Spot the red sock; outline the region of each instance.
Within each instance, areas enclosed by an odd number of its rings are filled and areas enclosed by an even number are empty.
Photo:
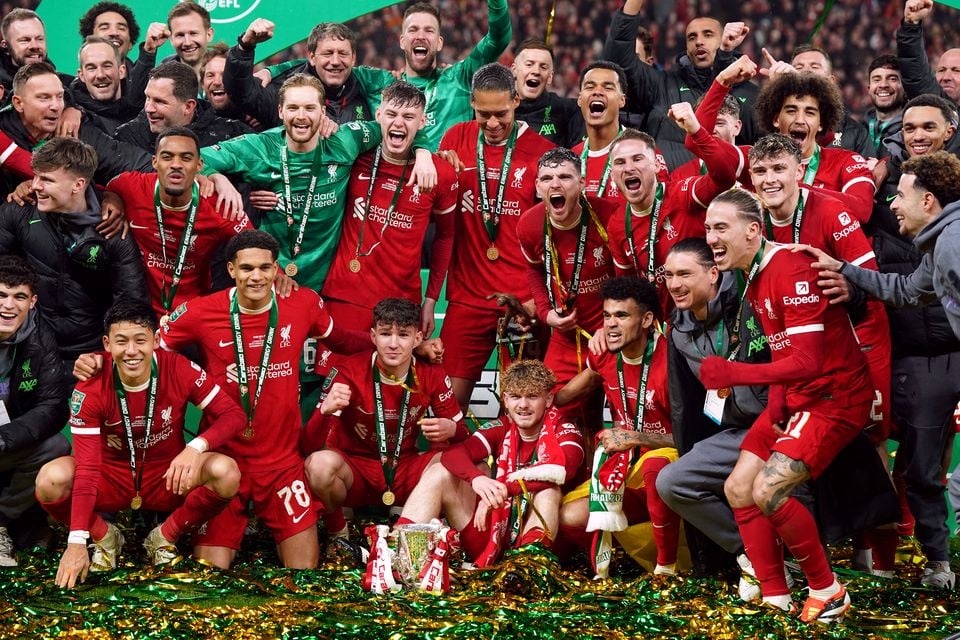
[[[400,516],[396,522],[394,526],[398,526],[410,524],[415,524],[415,522],[409,518],[402,516]],[[342,512],[341,515],[342,518]]]
[[[732,508],[744,544],[745,552],[752,564],[764,597],[769,597],[789,594],[783,569],[783,548],[779,542],[777,532],[770,520],[754,504],[753,506]]]
[[[835,579],[820,540],[815,520],[808,510],[795,498],[789,498],[785,504],[768,517],[783,541],[800,565],[806,576],[811,589],[825,589],[832,585]]]
[[[223,498],[206,486],[202,485],[195,488],[188,493],[182,505],[172,512],[161,526],[161,534],[169,541],[174,543],[185,533],[208,521],[223,510],[233,498]]]
[[[592,533],[587,533],[583,527],[577,527],[561,524],[558,526],[558,532],[553,541],[553,551],[563,560],[567,560],[576,550],[582,550],[588,553],[591,547],[593,535]]]
[[[679,537],[680,516],[673,512],[660,497],[656,489],[656,480],[658,473],[670,462],[664,458],[649,458],[643,463],[642,472],[645,485],[646,503],[652,526],[653,536],[657,550],[657,563],[663,566],[671,565],[676,563]]]
[[[330,510],[323,514],[322,518],[325,524],[328,535],[342,531],[347,525],[342,508],[335,508],[337,509]]]
[[[527,545],[535,543],[548,543],[548,540],[543,529],[539,527],[533,527],[522,534],[515,546],[518,548]]]
[[[899,541],[899,534],[895,528],[875,528],[866,532],[869,543],[873,551],[873,569],[891,571],[895,569],[895,563],[896,551]]]
[[[900,521],[898,522],[897,529],[899,535],[908,536],[912,536],[914,532],[915,520],[908,503],[907,497],[905,476],[902,471],[895,468],[893,474],[893,479],[898,498],[900,510]]]
[[[45,503],[40,501],[41,505],[54,520],[68,527],[70,526],[71,518],[71,496],[68,496],[58,501]],[[88,529],[92,540],[100,540],[105,536],[108,530],[107,524],[100,515],[95,512],[92,516],[88,525]]]

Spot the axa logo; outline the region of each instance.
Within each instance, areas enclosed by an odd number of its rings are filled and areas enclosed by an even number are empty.
[[[216,24],[229,24],[240,20],[244,18],[257,8],[262,0],[199,0],[199,4],[210,13],[210,22]]]

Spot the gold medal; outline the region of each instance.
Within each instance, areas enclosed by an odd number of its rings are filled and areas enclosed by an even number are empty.
[[[242,434],[245,439],[249,440],[253,438],[254,434],[254,430],[252,426],[248,425],[244,430]]]
[[[725,399],[729,397],[731,393],[731,388],[725,387],[717,390],[717,396],[721,399]]]
[[[166,326],[170,320],[170,317],[167,313],[160,318],[159,325],[162,328]]]
[[[298,269],[297,265],[293,262],[290,262],[285,266],[284,271],[287,276],[293,277],[297,275]]]
[[[133,510],[139,510],[142,505],[142,497],[138,494],[132,498],[130,505]]]
[[[499,252],[496,246],[490,246],[486,251],[486,256],[488,260],[492,261],[496,261],[499,257]]]
[[[382,501],[384,505],[388,506],[392,506],[395,502],[395,496],[393,492],[388,489],[382,495]]]
[[[361,269],[361,262],[356,258],[349,261],[349,267],[350,271],[354,273],[358,273]]]

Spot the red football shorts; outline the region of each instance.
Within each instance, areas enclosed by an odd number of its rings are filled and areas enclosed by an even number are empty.
[[[338,453],[350,468],[353,475],[353,483],[348,491],[344,506],[355,507],[382,505],[382,497],[387,488],[379,458],[371,458],[349,454],[337,449],[327,448]],[[403,505],[421,478],[425,469],[438,454],[435,450],[423,453],[402,457],[398,465],[391,490],[395,497],[395,504]]]
[[[115,512],[131,508],[131,502],[136,493],[129,465],[120,463],[103,461],[100,468],[100,481],[97,487],[97,497],[95,510],[99,512]],[[141,510],[165,512],[173,511],[181,505],[185,497],[174,494],[166,489],[166,480],[162,477],[169,467],[169,462],[159,463],[146,463],[143,467],[139,494],[143,500]]]
[[[440,334],[444,347],[444,357],[443,366],[449,376],[471,380],[479,380],[482,372],[496,344],[498,319],[504,315],[502,311],[495,309],[486,309],[450,302],[447,307]]]

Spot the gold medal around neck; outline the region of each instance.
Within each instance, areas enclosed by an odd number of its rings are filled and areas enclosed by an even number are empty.
[[[143,500],[141,496],[138,494],[132,498],[130,505],[133,510],[139,510],[142,505]]]
[[[385,506],[391,506],[395,503],[396,497],[395,499],[395,495],[392,491],[388,490],[382,494],[382,501]]]
[[[731,390],[728,386],[717,390],[717,395],[720,399],[724,399],[728,398],[731,394]]]
[[[170,316],[169,314],[165,314],[160,318],[159,325],[162,329],[163,328],[168,324],[170,320]]]
[[[248,425],[243,431],[242,434],[245,439],[250,440],[254,437],[254,430],[252,426]]]
[[[350,271],[354,273],[358,273],[361,269],[361,262],[356,258],[349,261],[349,267]]]
[[[287,276],[292,277],[296,276],[299,270],[297,265],[293,262],[290,262],[285,266],[284,271]]]
[[[490,246],[486,251],[486,255],[487,259],[491,261],[495,261],[499,259],[499,252],[496,246]]]

